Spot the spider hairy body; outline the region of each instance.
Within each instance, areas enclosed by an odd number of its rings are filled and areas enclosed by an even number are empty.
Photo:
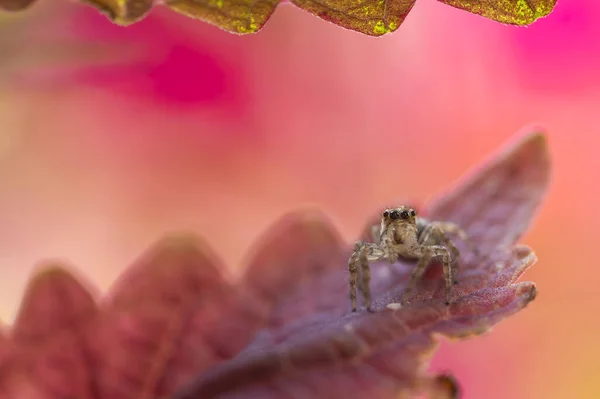
[[[383,210],[379,232],[375,243],[360,241],[356,242],[348,263],[350,278],[350,296],[352,311],[356,311],[356,297],[357,285],[363,297],[366,308],[371,312],[370,269],[370,262],[385,260],[392,264],[400,258],[418,261],[413,270],[408,284],[403,294],[401,302],[404,306],[407,297],[412,291],[430,264],[438,259],[442,260],[445,284],[445,303],[449,306],[452,286],[458,283],[456,279],[457,263],[460,253],[456,246],[449,236],[455,234],[462,240],[468,243],[468,236],[459,226],[451,222],[431,221],[418,217],[415,210],[406,206]]]

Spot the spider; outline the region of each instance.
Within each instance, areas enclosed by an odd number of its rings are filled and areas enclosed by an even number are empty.
[[[455,234],[462,240],[469,243],[467,234],[458,226],[452,222],[431,221],[418,217],[415,210],[406,206],[401,206],[396,208],[383,210],[379,232],[376,243],[369,243],[362,241],[356,242],[353,252],[349,260],[348,265],[350,276],[350,296],[352,311],[356,311],[356,289],[357,283],[364,300],[367,310],[371,312],[370,271],[369,263],[380,260],[387,260],[391,265],[401,257],[407,259],[418,260],[416,266],[413,270],[408,284],[402,296],[401,304],[406,303],[406,298],[412,291],[430,264],[437,258],[442,260],[445,283],[445,304],[449,306],[452,286],[459,282],[455,279],[456,273],[456,266],[459,255],[459,251],[449,237],[450,234]],[[361,269],[362,279],[358,281],[359,268]]]

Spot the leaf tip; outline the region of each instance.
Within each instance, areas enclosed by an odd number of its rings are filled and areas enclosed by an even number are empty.
[[[55,261],[42,264],[28,282],[12,331],[15,338],[28,340],[37,339],[47,335],[57,330],[72,325],[87,316],[94,313],[96,309],[96,303],[89,289],[85,286],[70,272],[65,269],[61,263]]]
[[[523,298],[524,302],[523,307],[531,302],[537,298],[538,292],[536,284],[532,282],[525,282],[520,284],[517,290],[517,294]]]
[[[206,22],[230,33],[240,35],[244,35],[256,33],[261,30],[270,18],[280,0],[264,0],[252,2],[241,3],[237,3],[230,0],[209,0],[201,2],[190,0],[168,0],[164,2],[168,8],[176,12],[191,18]]]
[[[533,265],[538,259],[536,253],[532,249],[532,248],[526,245],[522,244],[517,244],[513,249],[513,253],[515,254],[518,260],[523,266],[527,268]]]
[[[171,232],[165,235],[149,247],[142,257],[148,259],[153,258],[157,260],[164,260],[168,259],[177,260],[192,260],[209,264],[215,269],[221,269],[220,260],[207,241],[198,236],[192,232],[181,231],[179,232]],[[160,266],[161,262],[157,262],[156,266]]]
[[[384,20],[379,20],[374,24],[373,29],[373,36],[382,36],[393,32],[397,30],[400,24],[394,21],[390,21],[386,23]]]
[[[153,6],[153,0],[82,0],[83,3],[94,8],[104,15],[113,23],[119,26],[126,27],[142,20],[149,14]]]
[[[542,18],[548,16],[554,9],[557,3],[557,0],[548,0],[546,1],[542,1],[538,3],[535,7],[536,20],[537,19]]]
[[[329,270],[336,269],[346,256],[346,250],[342,238],[330,219],[321,211],[308,209],[290,212],[279,218],[266,229],[256,241],[245,256],[247,266],[242,279],[244,285],[261,298],[272,304],[289,294],[290,290],[302,283],[306,284]]]
[[[461,390],[458,382],[453,375],[444,373],[438,375],[433,378],[433,384],[432,382],[434,393],[434,398],[457,399],[461,397]]]
[[[550,174],[551,167],[549,141],[547,133],[543,127],[535,125],[532,125],[521,129],[521,135],[512,146],[509,146],[508,152],[512,154],[512,158],[516,159],[522,156],[530,160],[535,160],[538,166],[538,168],[544,171],[544,184],[547,185]]]
[[[36,0],[0,0],[0,10],[11,12],[18,12],[26,9],[31,6],[31,4]]]
[[[179,267],[194,263],[204,263],[211,266],[214,269],[218,269],[217,265],[220,263],[207,242],[193,233],[182,231],[180,232],[171,232],[154,242],[138,259],[138,263],[151,268],[155,267],[160,268]]]
[[[51,260],[39,264],[29,281],[26,291],[31,294],[43,288],[52,287],[63,290],[74,297],[86,297],[93,301],[91,292],[79,279],[75,277],[71,271],[67,270],[63,263],[55,260]]]
[[[192,233],[184,232],[171,232],[158,240],[147,249],[119,276],[103,299],[105,303],[135,304],[146,301],[161,300],[167,298],[178,303],[189,294],[210,286],[219,287],[226,283],[226,269],[207,243]]]
[[[334,251],[340,251],[343,246],[341,237],[330,218],[323,212],[319,210],[310,208],[291,212],[284,215],[271,224],[258,240],[258,249],[254,249],[248,257],[253,258],[258,254],[272,252],[270,247],[276,247],[282,245],[282,241],[286,241],[284,246],[294,247],[303,250],[302,246],[308,243],[321,248],[328,248]]]
[[[477,14],[486,18],[503,24],[519,26],[529,26],[537,20],[548,15],[554,10],[557,0],[507,0],[497,1],[473,2],[462,0],[438,0],[453,7],[465,10],[472,13]]]
[[[533,146],[537,146],[543,149],[547,147],[548,143],[547,131],[544,127],[540,125],[532,124],[533,125],[526,126],[521,129],[521,143],[527,143]]]

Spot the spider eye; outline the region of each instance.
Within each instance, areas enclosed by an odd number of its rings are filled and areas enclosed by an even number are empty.
[[[389,213],[387,210],[383,212],[383,217],[388,217]]]
[[[402,219],[408,219],[409,217],[409,212],[407,211],[402,211],[400,215]]]
[[[410,216],[414,216],[412,217],[416,216],[416,212],[413,210],[411,210],[410,214],[412,215]]]
[[[400,217],[398,211],[394,210],[389,213],[390,218],[393,219],[398,219]]]

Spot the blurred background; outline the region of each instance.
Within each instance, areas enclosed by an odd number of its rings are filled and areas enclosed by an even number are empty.
[[[280,5],[261,33],[241,38],[159,7],[147,19],[127,28],[116,27],[93,9],[65,1],[43,0],[24,13],[0,15],[0,318],[11,323],[27,277],[41,259],[64,258],[103,290],[154,240],[171,230],[194,230],[203,236],[232,270],[239,270],[253,241],[283,212],[313,205],[328,213],[349,242],[355,238],[374,209],[408,198],[426,201],[528,124],[538,123],[548,128],[554,166],[552,189],[536,224],[522,241],[535,249],[540,260],[524,277],[538,283],[539,297],[530,307],[497,326],[492,334],[459,343],[443,343],[431,366],[435,370],[452,370],[462,384],[466,398],[600,398],[600,381],[597,377],[600,345],[597,238],[600,232],[599,184],[600,104],[600,4],[595,0],[559,1],[554,13],[528,28],[504,26],[430,0],[420,0],[397,32],[376,40],[327,23],[291,5]]]

